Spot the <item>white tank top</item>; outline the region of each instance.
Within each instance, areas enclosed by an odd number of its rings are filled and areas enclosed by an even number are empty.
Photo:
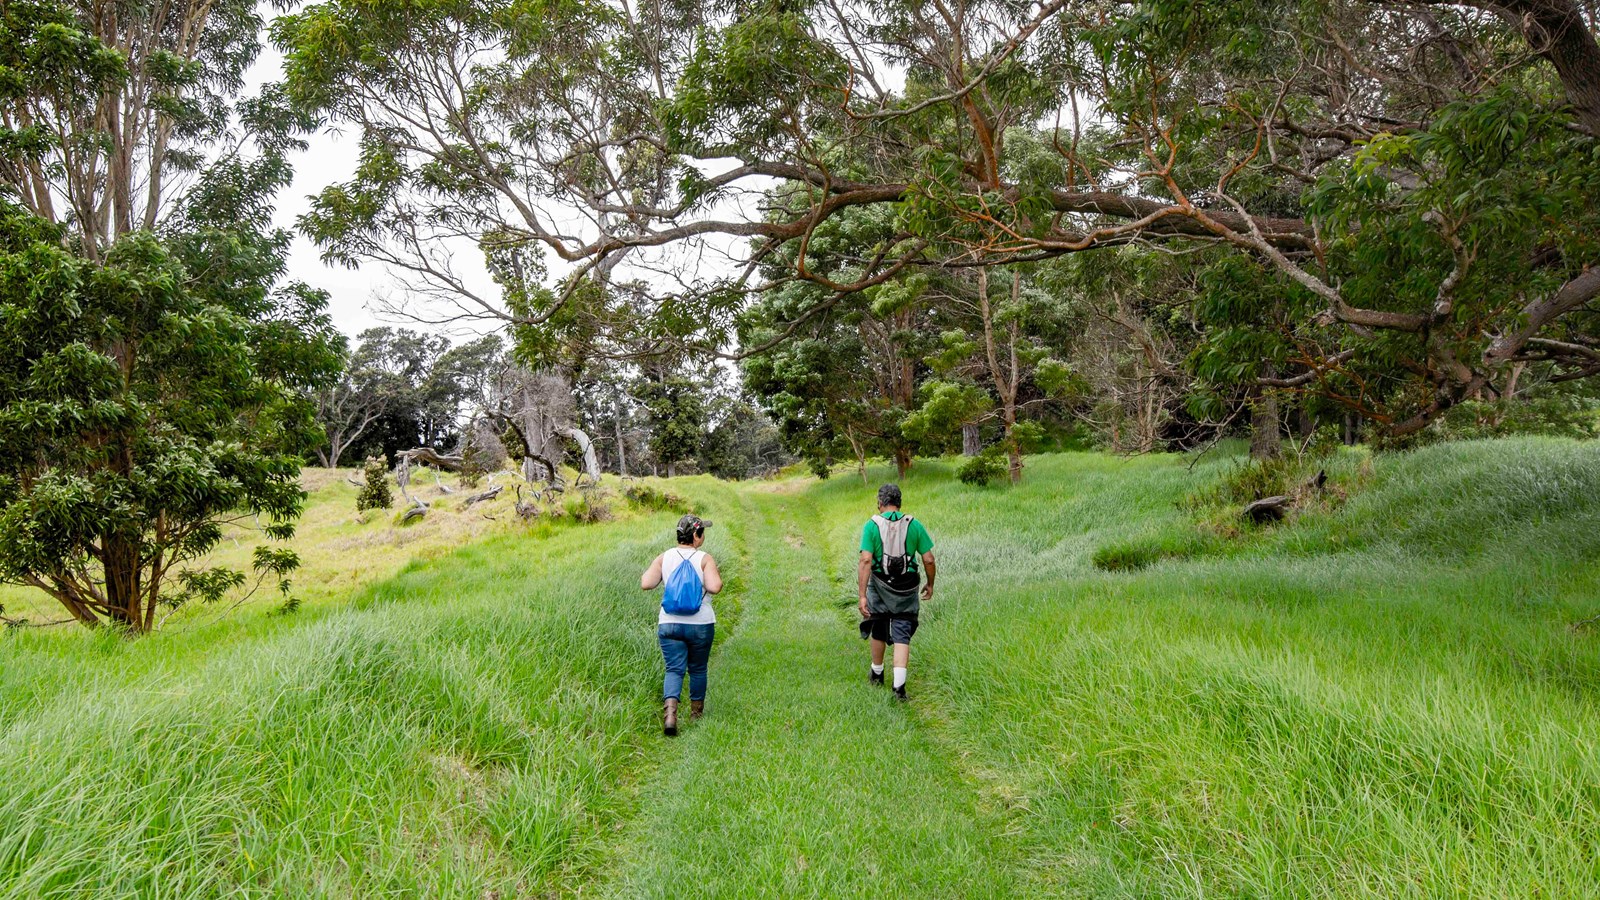
[[[688,551],[681,548],[673,548],[663,553],[661,566],[662,584],[666,583],[677,566],[683,564],[692,564],[704,579],[704,561],[706,554],[699,550]],[[673,615],[661,610],[658,616],[658,623],[664,624],[669,623],[698,625],[715,623],[715,618],[710,595],[705,593],[699,610],[694,615]]]

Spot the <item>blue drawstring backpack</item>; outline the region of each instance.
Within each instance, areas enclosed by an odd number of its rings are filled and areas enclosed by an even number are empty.
[[[685,557],[680,554],[681,562],[674,569],[665,584],[662,602],[662,610],[669,615],[689,616],[697,613],[701,607],[704,595],[704,586],[698,569],[693,563],[693,556]]]

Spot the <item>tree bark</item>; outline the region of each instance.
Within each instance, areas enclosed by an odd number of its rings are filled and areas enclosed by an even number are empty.
[[[622,415],[620,408],[615,419],[615,427],[619,472],[619,477],[627,478],[628,476]]]
[[[567,436],[577,443],[580,449],[584,466],[584,473],[590,480],[591,484],[599,484],[601,480],[601,470],[593,442],[583,430],[574,426],[564,430]]]
[[[1271,391],[1263,390],[1258,392],[1251,402],[1251,431],[1250,458],[1262,461],[1276,459],[1281,452],[1280,415],[1278,397]]]
[[[476,503],[494,499],[502,492],[503,486],[497,485],[484,491],[468,496],[463,503],[463,509],[469,508]]]
[[[977,423],[967,423],[962,426],[963,455],[969,457],[977,456],[982,449],[980,428]]]
[[[986,358],[992,381],[1001,399],[1004,428],[1004,439],[1008,456],[1008,474],[1012,484],[1020,483],[1023,466],[1020,448],[1015,432],[1017,421],[1017,398],[1020,379],[1018,352],[1018,324],[1014,317],[1010,322],[1007,347],[1009,355],[1006,367],[1001,365],[994,329],[994,314],[988,295],[988,269],[980,269],[979,274],[979,306],[983,327]],[[1020,272],[1013,272],[1011,290],[1013,305],[1020,301]]]
[[[137,544],[118,534],[106,534],[102,540],[103,562],[108,615],[111,620],[136,632],[142,631],[143,619],[141,610],[140,570]]]

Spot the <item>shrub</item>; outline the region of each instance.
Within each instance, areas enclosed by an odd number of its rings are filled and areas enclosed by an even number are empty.
[[[642,483],[631,482],[624,486],[623,493],[626,499],[637,507],[645,510],[686,512],[690,511],[688,501],[677,494]]]
[[[958,468],[958,479],[965,484],[975,486],[986,486],[991,482],[1005,474],[1007,470],[1007,461],[996,451],[990,449],[968,459]]]
[[[387,478],[387,461],[385,456],[367,458],[364,469],[365,483],[357,496],[357,511],[362,512],[371,509],[382,508],[386,509],[392,506],[393,499]]]
[[[604,498],[596,492],[584,490],[575,495],[568,495],[563,504],[565,514],[578,523],[589,524],[607,521],[613,517],[611,508]]]

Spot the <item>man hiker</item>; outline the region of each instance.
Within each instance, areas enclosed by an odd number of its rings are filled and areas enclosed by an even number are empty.
[[[862,537],[858,577],[862,638],[870,639],[871,661],[869,680],[871,684],[884,684],[885,645],[893,645],[893,691],[900,700],[905,700],[910,641],[917,628],[920,602],[932,599],[936,570],[933,541],[921,522],[901,512],[902,495],[898,485],[885,484],[878,490],[878,513],[866,523]],[[926,582],[922,584],[918,565],[926,571]]]
[[[713,557],[700,549],[705,539],[705,529],[713,524],[692,515],[683,515],[676,525],[676,546],[657,556],[641,576],[641,588],[648,591],[663,587],[663,597],[658,618],[658,640],[664,661],[663,714],[663,733],[670,738],[678,734],[678,709],[685,673],[690,683],[691,718],[702,718],[707,685],[707,666],[715,631],[715,616],[710,597],[723,589],[723,580]]]

